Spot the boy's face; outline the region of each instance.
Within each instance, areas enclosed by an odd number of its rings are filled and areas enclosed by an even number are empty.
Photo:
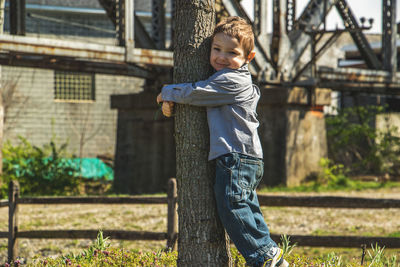
[[[242,46],[237,39],[226,34],[221,32],[216,34],[213,39],[211,47],[210,63],[215,70],[218,71],[225,68],[236,69],[240,68],[244,63],[248,63],[254,58],[254,54],[253,50],[248,56],[246,56]]]

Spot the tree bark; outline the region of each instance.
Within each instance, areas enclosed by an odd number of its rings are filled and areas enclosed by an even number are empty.
[[[4,104],[2,94],[3,96],[4,86],[2,76],[2,67],[0,64],[0,176],[2,175],[3,161],[2,147],[3,143],[4,125],[5,115],[4,108]],[[0,34],[3,34],[4,30],[4,18],[5,0],[0,0]],[[2,183],[0,178],[0,180],[0,186]]]
[[[205,108],[196,107],[188,105],[176,105],[175,128],[177,167],[179,227],[178,248],[178,266],[229,266],[229,243],[217,214],[213,189],[215,174],[215,166],[208,161],[209,143],[209,134]],[[191,82],[208,78],[212,71],[209,61],[210,39],[215,23],[215,9],[213,0],[176,0],[174,39],[174,83]]]

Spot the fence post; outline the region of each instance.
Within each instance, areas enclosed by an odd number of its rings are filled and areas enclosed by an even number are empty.
[[[171,250],[175,250],[176,248],[176,241],[178,236],[177,229],[178,228],[177,223],[177,209],[176,205],[177,201],[177,186],[175,177],[168,180],[168,191],[167,195],[168,203],[168,212],[167,233],[167,249]]]
[[[19,183],[16,181],[10,181],[9,186],[9,222],[8,245],[8,262],[10,263],[15,260],[15,259],[18,255],[17,233],[18,231],[18,208],[17,203],[19,196]]]

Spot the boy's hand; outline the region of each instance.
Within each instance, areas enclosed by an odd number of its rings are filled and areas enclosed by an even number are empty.
[[[164,101],[162,105],[162,113],[167,117],[171,117],[173,115],[174,103],[175,102],[165,101]]]
[[[159,93],[156,99],[157,103],[158,104],[162,102],[163,102],[162,95],[163,94]]]
[[[171,117],[173,115],[174,103],[169,101],[163,101],[161,93],[157,96],[157,100],[156,98],[158,104],[162,102],[162,111],[163,115],[167,117]]]

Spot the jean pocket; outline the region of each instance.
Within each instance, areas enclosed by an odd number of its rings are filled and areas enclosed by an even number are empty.
[[[220,166],[226,169],[227,169],[231,170],[236,164],[238,160],[237,156],[233,154],[225,154],[227,155],[223,155],[217,158],[216,163]]]
[[[256,159],[245,159],[241,158],[239,163],[238,170],[232,176],[231,190],[232,202],[239,202],[248,200],[260,182],[263,174],[263,161]]]
[[[262,178],[263,174],[263,163],[261,160],[255,159],[249,159],[245,158],[247,159],[240,159],[239,172],[239,177],[238,181],[241,188],[252,191],[256,189],[260,182]]]

